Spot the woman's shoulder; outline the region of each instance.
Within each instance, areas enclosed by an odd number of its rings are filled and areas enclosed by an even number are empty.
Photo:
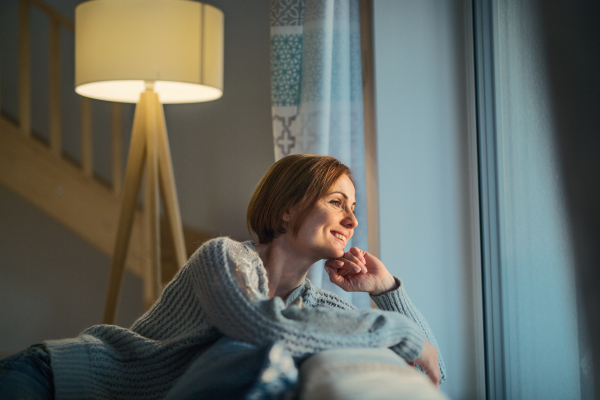
[[[230,256],[235,255],[246,258],[250,260],[255,259],[258,255],[251,241],[240,242],[229,237],[225,236],[211,239],[203,243],[194,253],[190,258],[207,257],[225,257],[229,258]]]
[[[228,237],[218,237],[205,242],[190,258],[187,267],[192,275],[215,274],[222,276],[222,282],[236,282],[238,287],[242,288],[251,301],[261,298],[268,293],[268,277],[256,250],[251,241],[240,242]]]
[[[243,242],[237,241],[227,236],[223,236],[219,237],[216,237],[206,241],[196,250],[199,251],[205,248],[220,247],[239,246],[243,246]]]

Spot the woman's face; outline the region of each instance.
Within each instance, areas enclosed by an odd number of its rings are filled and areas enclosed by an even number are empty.
[[[306,217],[301,226],[295,241],[301,250],[308,252],[307,255],[312,255],[318,259],[335,259],[343,256],[346,243],[352,236],[354,228],[359,224],[353,213],[355,205],[355,188],[349,177],[344,173],[332,186],[324,197],[318,200]]]

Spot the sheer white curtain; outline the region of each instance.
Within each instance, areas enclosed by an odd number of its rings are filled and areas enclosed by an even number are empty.
[[[359,224],[346,248],[353,246],[368,250],[365,178],[364,133],[362,93],[362,84],[358,0],[272,0],[271,5],[271,62],[273,135],[275,156],[276,160],[291,154],[317,154],[334,156],[352,169],[356,187],[356,214]],[[339,294],[360,308],[369,308],[369,297],[363,293],[346,293],[330,282],[321,262],[314,265],[309,273],[310,280],[316,285]]]

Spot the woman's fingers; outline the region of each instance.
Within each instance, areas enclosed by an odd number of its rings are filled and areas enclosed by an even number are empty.
[[[336,270],[330,267],[326,266],[325,265],[325,270],[326,270],[329,276],[331,282],[339,286],[343,283],[344,279],[344,277],[339,273],[343,271]]]
[[[325,262],[325,266],[326,265],[333,268],[338,269],[344,266],[344,262],[336,259],[337,260],[329,260]]]
[[[340,271],[345,271],[355,273],[359,273],[364,272],[363,270],[363,266],[354,262],[348,261],[347,260],[344,264],[343,268],[339,268]]]
[[[365,266],[366,264],[366,260],[364,256],[365,252],[362,250],[356,247],[351,247],[349,252],[359,259]]]
[[[352,247],[350,252],[346,252],[340,259],[326,260],[325,265],[342,278],[354,274],[367,273],[367,271],[365,260],[363,256],[364,252],[356,247]]]
[[[437,349],[430,344],[426,339],[425,343],[421,354],[414,362],[422,368],[426,372],[428,377],[439,390],[439,384],[441,376],[438,361],[438,353]]]
[[[358,273],[362,272],[366,272],[366,267],[356,259],[352,260],[343,257],[335,260],[327,260],[324,265],[340,271],[348,271],[344,275],[350,272]]]
[[[361,272],[366,273],[367,269],[363,260],[362,257],[360,258],[350,252],[348,252],[344,254],[343,259],[347,261],[351,266],[354,270],[354,272]]]
[[[355,268],[353,267],[354,263],[347,262],[341,262],[337,260],[330,260],[325,263],[325,269],[331,277],[332,273],[333,274],[343,278],[351,274],[357,274],[361,271],[360,267]],[[337,263],[341,263],[341,266]],[[359,272],[356,272],[357,268]]]

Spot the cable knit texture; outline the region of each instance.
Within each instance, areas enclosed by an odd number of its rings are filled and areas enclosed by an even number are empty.
[[[46,341],[50,353],[57,399],[95,398],[100,399],[162,399],[193,360],[224,335],[256,345],[279,342],[294,355],[307,355],[331,348],[388,347],[408,361],[414,360],[421,353],[425,336],[435,346],[436,342],[426,322],[410,301],[401,284],[399,289],[372,298],[382,310],[360,310],[334,294],[313,286],[308,279],[284,301],[278,297],[268,299],[268,280],[263,264],[251,242],[239,243],[228,238],[217,238],[202,245],[164,290],[159,299],[130,329],[109,325],[94,326],[81,333],[77,338]],[[440,356],[440,366],[445,374]]]

